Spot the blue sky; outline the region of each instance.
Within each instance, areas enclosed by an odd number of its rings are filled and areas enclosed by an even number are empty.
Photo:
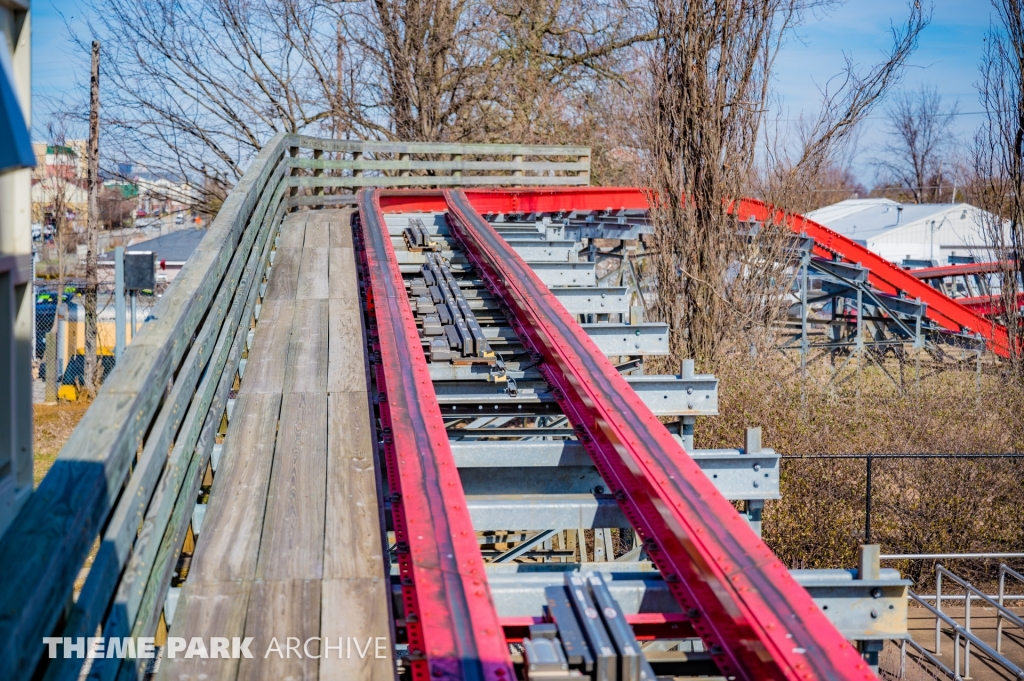
[[[786,117],[796,119],[802,111],[813,116],[820,106],[819,88],[844,68],[846,54],[864,68],[880,60],[892,43],[891,25],[900,23],[907,13],[905,3],[891,0],[849,0],[845,5],[825,15],[810,16],[789,41],[776,62],[774,93],[783,100]],[[947,106],[957,101],[962,114],[955,119],[954,130],[961,142],[968,141],[983,117],[972,113],[980,110],[975,89],[985,34],[993,14],[988,0],[935,0],[932,22],[923,32],[917,50],[910,59],[904,77],[897,90],[914,90],[923,86],[937,88]],[[884,140],[886,124],[884,108],[877,108],[861,131],[854,168],[861,181],[870,187],[874,179],[870,161],[875,149]]]
[[[898,0],[851,0],[827,14],[810,15],[782,51],[776,65],[774,94],[782,101],[786,118],[797,119],[802,111],[812,116],[818,109],[820,101],[818,88],[842,70],[846,53],[865,68],[879,59],[891,43],[890,26],[901,21],[907,11],[904,3]],[[935,0],[932,22],[924,32],[900,88],[914,89],[924,85],[937,87],[948,103],[958,101],[962,112],[975,112],[979,109],[974,88],[983,39],[992,15],[988,0]],[[88,63],[69,40],[67,23],[84,36],[90,9],[89,0],[33,0],[33,88],[35,95],[85,104],[84,88],[88,81]],[[879,108],[862,130],[854,169],[862,181],[870,187],[874,179],[870,164],[873,149],[884,139],[885,113]],[[966,142],[982,118],[976,115],[960,115],[956,120],[956,133]],[[45,129],[45,108],[39,101],[33,114],[37,138]]]

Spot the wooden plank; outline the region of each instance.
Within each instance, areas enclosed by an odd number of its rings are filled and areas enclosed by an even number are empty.
[[[201,534],[188,576],[188,583],[254,579],[258,557],[281,403],[281,394],[243,394],[238,397],[223,448]]]
[[[318,660],[306,655],[320,655],[317,640],[309,641],[308,651],[303,650],[304,643],[319,635],[321,615],[321,581],[295,579],[258,581],[252,584],[244,635],[254,637],[250,648],[255,657],[241,659],[237,681],[271,681],[316,679],[318,675]],[[275,638],[279,654],[274,648]],[[287,650],[290,642],[292,650]]]
[[[361,299],[359,290],[354,249],[350,248],[330,248],[329,277],[329,298]]]
[[[11,588],[0,591],[0,612],[17,615],[0,617],[0,678],[15,678],[15,670],[28,675],[42,652],[37,641],[52,631],[70,599],[73,582],[98,530],[105,524],[117,496],[109,491],[120,489],[164,396],[168,380],[177,368],[222,281],[245,227],[282,152],[285,135],[278,135],[267,144],[235,187],[193,257],[158,304],[155,320],[147,324],[103,387],[90,410],[63,449],[63,455],[9,529],[0,550],[9,568],[6,581]]]
[[[305,247],[301,253],[296,298],[300,300],[309,299],[327,299],[329,295],[329,284],[328,280],[330,248],[315,248]],[[325,233],[327,225],[323,224]]]
[[[301,255],[301,248],[286,248],[278,247],[275,253],[272,270],[264,300],[295,300],[298,286],[298,278]]]
[[[319,681],[395,681],[395,671],[392,650],[387,580],[378,577],[354,579],[325,579],[322,583],[322,617],[320,635],[325,641],[322,647],[324,657],[320,660]],[[339,639],[343,639],[345,650],[326,649],[326,643],[335,646],[339,644]],[[354,639],[349,648],[349,638]]]
[[[326,391],[328,372],[328,300],[298,300],[293,303],[294,307],[290,336],[285,362],[285,374],[284,393],[322,393]]]
[[[262,306],[260,317],[256,327],[252,345],[250,349],[242,383],[240,393],[282,393],[284,388],[286,351],[288,347],[295,304],[290,301],[265,301]]]
[[[327,394],[292,393],[283,395],[280,421],[257,569],[257,579],[320,579],[323,573],[323,541],[324,533],[327,429]]]
[[[309,215],[308,211],[290,214],[286,216],[282,224],[277,245],[278,249],[285,248],[302,248],[304,243],[306,223]]]
[[[329,225],[330,219],[329,215],[321,211],[309,212],[306,224],[306,232],[303,247],[307,249],[312,248],[329,248]]]
[[[246,627],[246,615],[249,605],[251,582],[239,581],[204,583],[193,583],[190,578],[184,587],[169,635],[183,638],[201,637],[208,646],[212,637],[243,637]],[[240,659],[224,658],[204,659],[197,657],[186,659],[181,651],[171,660],[165,651],[160,664],[158,681],[200,680],[207,681],[235,681]],[[250,644],[250,652],[257,657],[257,649]]]
[[[329,301],[329,353],[326,388],[329,393],[360,391],[365,391],[367,384],[365,358],[365,342],[363,332],[363,323],[360,300],[351,298],[333,299]]]
[[[353,248],[352,235],[352,229],[351,225],[353,210],[326,210],[322,212],[330,216],[329,230],[330,232],[330,248]]]
[[[418,170],[479,171],[483,170],[504,171],[537,171],[541,172],[558,171],[587,171],[590,165],[588,161],[561,162],[545,161],[430,161],[408,160],[348,160],[296,158],[289,158],[285,161],[288,168],[315,169],[405,170]]]
[[[317,194],[305,196],[294,196],[287,199],[286,204],[288,208],[304,206],[316,206],[320,207],[327,206],[352,205],[356,204],[356,199],[355,194],[349,193],[342,194],[322,195]]]
[[[463,144],[412,142],[393,142],[332,140],[303,135],[290,135],[286,143],[290,146],[319,149],[326,151],[360,151],[366,153],[376,152],[383,153],[492,155],[557,156],[591,156],[590,147],[577,146],[497,144],[477,143]]]
[[[383,564],[382,529],[368,397],[365,392],[346,392],[329,395],[328,408],[327,501],[324,549],[324,578],[382,578],[384,574]]]
[[[194,446],[217,389],[220,377],[230,354],[232,367],[242,351],[237,332],[239,319],[248,317],[257,292],[253,283],[261,274],[263,261],[269,251],[266,237],[270,230],[262,226],[258,238],[252,229],[244,236],[236,256],[241,258],[249,244],[253,247],[244,269],[236,262],[219,292],[211,314],[197,336],[153,427],[103,538],[103,549],[97,556],[85,585],[76,602],[65,633],[70,636],[90,634],[95,628],[138,535],[139,524],[167,458],[167,451],[172,435],[176,433],[175,446],[189,450]],[[135,545],[136,553],[145,548]]]
[[[581,185],[585,186],[589,184],[589,177],[585,176],[436,176],[425,176],[387,177],[377,176],[342,177],[336,176],[306,177],[299,176],[287,178],[288,187],[397,187],[401,186],[416,187],[447,186],[571,186]]]

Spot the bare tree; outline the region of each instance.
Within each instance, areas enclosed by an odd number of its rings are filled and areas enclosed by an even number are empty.
[[[570,136],[580,124],[593,128],[587,101],[604,82],[616,78],[627,47],[652,38],[651,30],[632,20],[628,7],[618,0],[487,0],[373,0],[361,4],[321,0],[100,0],[91,33],[104,38],[108,46],[103,68],[105,171],[114,176],[125,161],[191,183],[201,190],[200,205],[216,206],[221,189],[231,186],[268,138],[280,131],[358,138],[434,141],[548,141]]]
[[[215,186],[233,183],[266,141],[278,131],[297,132],[329,127],[337,113],[339,98],[334,61],[338,15],[332,3],[297,0],[214,0],[100,0],[90,32],[104,38],[108,47],[102,70],[106,136],[104,155],[107,173],[118,175],[120,163],[134,163],[156,173],[191,181],[201,189],[207,177]]]
[[[622,101],[620,87],[629,81],[629,73],[638,67],[632,47],[652,41],[657,37],[656,29],[624,3],[577,0],[503,0],[491,3],[490,13],[493,29],[498,78],[497,103],[504,112],[503,125],[513,138],[522,142],[572,141],[579,144],[579,130],[591,126],[612,107]]]
[[[91,66],[89,132],[87,155],[87,184],[88,194],[86,278],[86,285],[83,298],[85,314],[83,388],[90,397],[95,395],[97,366],[97,268],[99,220],[99,194],[101,183],[99,177],[99,79],[100,45],[99,41],[92,41]]]
[[[671,325],[674,352],[712,363],[728,338],[751,337],[759,329],[767,328],[779,311],[781,296],[788,282],[784,243],[787,227],[769,223],[754,230],[739,225],[731,210],[752,176],[758,139],[762,133],[772,68],[784,38],[810,8],[822,5],[798,0],[700,0],[652,0],[649,4],[659,38],[649,53],[648,97],[643,106],[643,133],[654,205],[653,264],[658,282],[654,313]],[[794,161],[766,174],[777,184],[797,184],[833,157],[833,152],[893,82],[927,20],[919,4],[913,4],[906,25],[894,31],[894,48],[885,61],[862,77],[850,65],[843,86],[827,94],[820,119],[811,126]]]
[[[956,102],[948,108],[943,106],[942,98],[935,88],[923,87],[918,90],[899,95],[887,110],[890,128],[887,142],[880,148],[880,156],[875,162],[882,182],[899,188],[900,194],[915,204],[941,201],[942,186],[953,169],[954,163],[947,157],[954,141],[951,126],[958,110]]]
[[[917,2],[910,7],[906,24],[892,30],[893,46],[886,59],[863,71],[848,57],[843,71],[820,87],[821,109],[815,118],[801,118],[795,126],[781,125],[779,120],[766,131],[764,163],[760,193],[770,203],[786,210],[800,213],[820,206],[818,194],[836,190],[835,182],[841,177],[849,178],[860,122],[876,108],[883,98],[899,81],[904,63],[916,46],[918,35],[929,20]]]
[[[972,199],[987,212],[979,216],[989,249],[1003,262],[1000,287],[1001,307],[1009,338],[1010,364],[1016,377],[1024,380],[1024,360],[1021,350],[1024,333],[1019,306],[1024,270],[1024,195],[1024,68],[1024,3],[1020,0],[992,0],[997,20],[988,31],[977,84],[981,104],[985,112],[985,119],[976,135],[971,149]]]

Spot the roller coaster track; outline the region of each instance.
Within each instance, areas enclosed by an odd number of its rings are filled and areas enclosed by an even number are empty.
[[[744,199],[730,209],[740,220],[769,221],[786,225],[796,234],[802,234],[814,239],[814,254],[861,265],[869,271],[869,281],[881,292],[919,300],[928,306],[926,317],[948,332],[978,334],[984,338],[992,351],[1005,358],[1010,351],[1006,328],[937,290],[908,271],[872,252],[865,247],[822,225],[801,215],[784,212],[756,199]],[[527,189],[488,191],[466,191],[467,196],[476,209],[483,214],[517,212],[631,210],[647,210],[650,192],[635,188],[574,188],[570,189]],[[439,202],[426,196],[411,196],[389,199],[394,209],[438,208]]]
[[[449,229],[533,356],[565,415],[640,537],[694,630],[704,641],[722,673],[744,679],[862,679],[874,676],[852,646],[837,632],[783,566],[706,477],[526,263],[482,217],[465,191],[447,191],[441,196],[389,196],[382,200],[373,190],[364,190],[358,199],[373,287],[387,413],[389,476],[402,501],[394,504],[403,576],[403,596],[417,617],[409,636],[425,657],[414,659],[414,669],[449,671],[449,665],[462,660],[459,678],[503,679],[508,672],[483,582],[477,577],[483,568],[472,542],[473,531],[464,500],[444,477],[456,473],[421,353],[397,345],[419,340],[401,276],[389,248],[381,204],[393,212],[443,206]],[[550,195],[510,193],[507,197],[520,211],[544,205]],[[583,203],[610,193],[588,193]]]

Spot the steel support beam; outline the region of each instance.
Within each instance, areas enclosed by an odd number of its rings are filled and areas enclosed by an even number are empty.
[[[527,530],[531,531],[605,528],[631,528],[629,522],[613,496],[609,494],[589,494],[486,495],[465,497],[475,531],[516,530]]]
[[[528,261],[529,266],[546,286],[551,287],[583,286],[588,287],[595,287],[597,283],[596,276],[595,263],[583,262],[546,262]]]
[[[509,235],[507,241],[523,259],[533,262],[547,262],[568,263],[570,259],[570,254],[576,252],[577,242],[565,240],[553,241],[545,241],[542,234],[538,239]]]
[[[889,640],[905,638],[908,612],[906,590],[911,582],[902,578],[898,570],[887,569],[875,580],[858,580],[847,570],[791,570],[790,574],[796,582],[808,590],[817,606],[847,640]],[[613,596],[626,615],[649,613],[675,614],[681,612],[667,585],[660,575],[646,571],[633,571],[638,564],[595,564],[570,566],[583,572],[592,569],[601,574]],[[560,569],[525,572],[498,571],[493,564],[488,564],[488,577],[497,611],[500,618],[542,616],[545,603],[544,587],[560,585],[564,579],[565,564],[546,564]],[[619,569],[610,572],[611,565],[616,565]]]
[[[551,291],[570,314],[629,314],[630,302],[627,287],[611,287],[607,288],[589,287],[551,287]]]
[[[515,441],[452,441],[451,446],[467,494],[497,493],[498,488],[522,494],[553,492],[567,493],[593,490],[595,486],[603,483],[584,446],[577,440],[527,442]],[[759,501],[781,498],[779,487],[779,454],[766,449],[756,454],[747,455],[738,450],[694,450],[690,456],[723,496],[730,500]]]

